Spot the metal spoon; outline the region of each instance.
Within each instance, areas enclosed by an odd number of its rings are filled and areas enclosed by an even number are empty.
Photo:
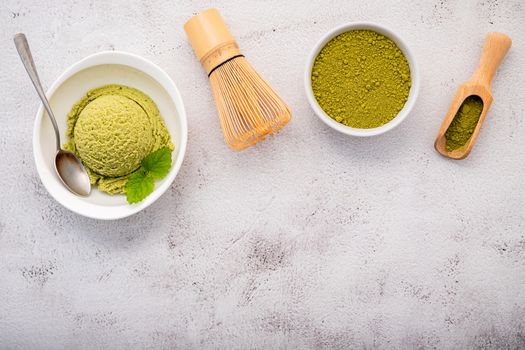
[[[78,157],[72,153],[61,148],[60,136],[58,126],[48,101],[42,88],[26,37],[23,33],[19,33],[14,36],[14,42],[20,57],[29,76],[51,120],[55,132],[56,140],[55,170],[65,187],[75,194],[82,196],[88,196],[91,190],[91,186],[89,176],[85,168]]]

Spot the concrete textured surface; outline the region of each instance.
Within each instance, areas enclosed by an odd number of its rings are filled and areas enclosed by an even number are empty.
[[[3,1],[0,5],[0,33],[1,37],[0,94],[3,105],[0,121],[0,349],[246,348],[359,349],[525,349],[525,2],[517,0],[346,1],[99,1]],[[91,53],[114,49],[138,53],[163,67],[177,83],[185,101],[189,120],[189,147],[180,174],[168,192],[147,210],[125,220],[101,222],[80,217],[59,206],[45,191],[34,167],[31,142],[33,121],[39,102],[12,45],[12,35],[20,30],[27,33],[43,83],[48,87],[65,68]],[[302,79],[307,55],[319,37],[336,25],[368,19],[395,29],[412,48],[421,67],[422,87],[414,111],[400,127],[378,138],[357,139],[338,134],[319,122],[307,104]],[[219,7],[249,60],[283,96],[293,109],[293,120],[280,134],[243,153],[233,153],[224,144],[207,78],[188,45],[182,26],[188,16],[210,6]],[[474,151],[468,159],[458,162],[443,159],[433,149],[433,140],[458,84],[469,77],[477,63],[484,35],[490,31],[504,31],[515,40],[493,83],[494,102]]]

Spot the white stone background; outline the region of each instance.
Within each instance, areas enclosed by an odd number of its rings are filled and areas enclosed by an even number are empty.
[[[525,86],[525,2],[512,0],[351,1],[90,1],[27,1],[3,0],[0,6],[1,63],[0,68],[0,136],[2,161],[0,167],[0,349],[244,348],[511,349],[525,348]],[[48,87],[65,68],[90,54],[103,50],[125,50],[148,58],[167,71],[182,92],[189,120],[189,147],[181,170],[170,190],[152,206],[133,217],[109,223],[83,218],[61,207],[44,189],[34,167],[31,142],[33,121],[39,102],[12,44],[12,35],[20,30],[27,34],[43,82]],[[421,68],[422,86],[415,109],[402,125],[386,135],[367,139],[349,138],[326,127],[315,117],[306,100],[302,79],[307,55],[320,37],[336,25],[368,19],[395,29],[412,47]],[[207,7],[219,7],[249,60],[283,96],[293,111],[293,120],[280,134],[241,154],[230,151],[223,142],[208,81],[187,41],[181,25],[193,14]],[[433,140],[458,84],[468,78],[476,66],[486,32],[498,30],[508,34],[515,40],[493,83],[494,102],[471,157],[461,162],[440,158],[433,148]]]

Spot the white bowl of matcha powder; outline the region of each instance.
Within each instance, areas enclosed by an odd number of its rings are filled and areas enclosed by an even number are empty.
[[[363,22],[346,24],[336,28],[325,35],[315,46],[308,60],[304,78],[307,98],[311,106],[319,118],[330,127],[345,134],[362,137],[379,135],[392,129],[401,123],[408,115],[415,103],[419,89],[419,71],[413,55],[402,39],[389,29],[376,24]]]

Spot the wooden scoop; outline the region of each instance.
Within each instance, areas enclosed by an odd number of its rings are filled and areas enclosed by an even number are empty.
[[[487,34],[484,44],[480,61],[476,70],[470,79],[462,84],[457,91],[453,101],[442,124],[435,141],[434,148],[442,155],[454,159],[462,159],[466,158],[472,149],[493,99],[491,92],[491,83],[497,69],[511,46],[512,41],[508,36],[502,33],[492,32]],[[475,94],[480,97],[483,103],[483,108],[477,124],[471,137],[463,147],[450,151],[447,150],[446,145],[445,133],[453,120],[458,110],[466,98]]]

